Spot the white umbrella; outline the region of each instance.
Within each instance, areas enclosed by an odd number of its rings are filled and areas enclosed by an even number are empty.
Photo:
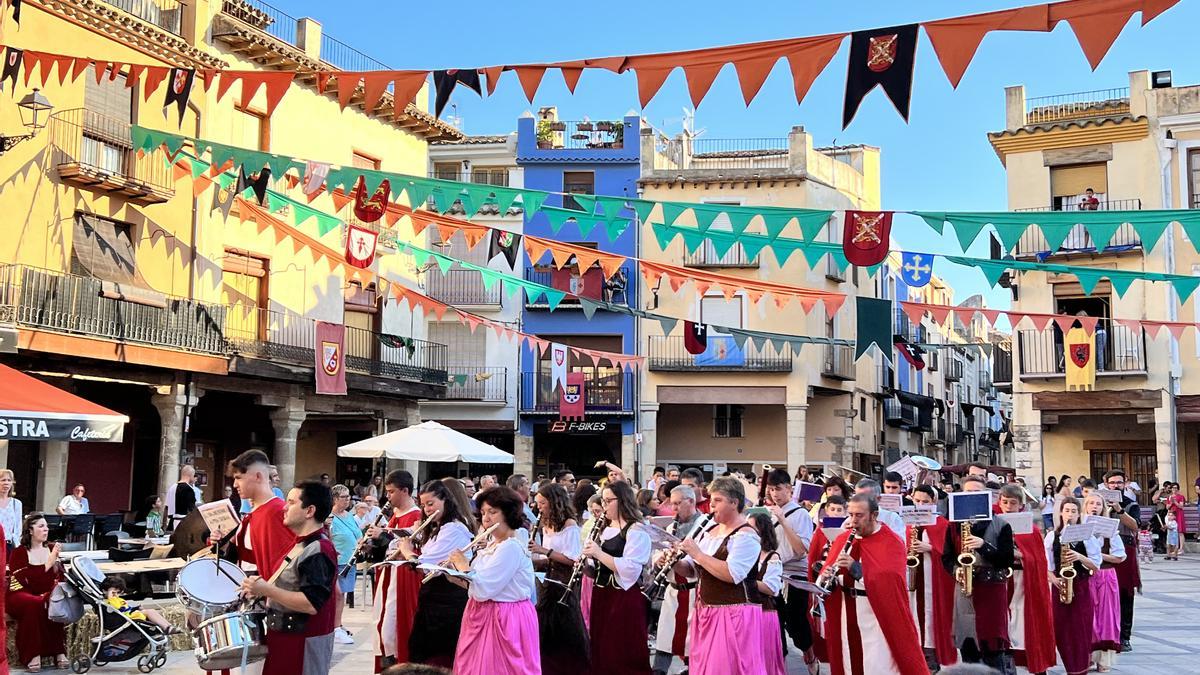
[[[513,464],[513,455],[434,421],[427,421],[420,424],[339,447],[338,455],[342,457],[361,458],[377,458],[384,457],[395,460],[410,460],[430,462],[455,462]]]

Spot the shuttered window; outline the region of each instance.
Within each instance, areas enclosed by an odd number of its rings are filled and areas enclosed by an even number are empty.
[[[378,170],[380,167],[380,161],[377,159],[357,151],[352,152],[352,166],[356,168],[372,170]]]
[[[457,322],[436,322],[429,325],[429,340],[435,343],[447,345],[447,351],[449,365],[467,366],[478,366],[486,363],[486,345],[487,327],[480,326],[472,333],[469,327]]]
[[[135,249],[131,224],[118,222],[83,213],[77,213],[74,220],[71,266],[72,274],[92,277],[113,282],[139,284],[140,278],[137,272]]]
[[[1051,197],[1071,197],[1081,195],[1090,187],[1096,194],[1107,194],[1107,163],[1096,163],[1057,167],[1050,168],[1051,190]]]
[[[256,340],[263,339],[266,322],[260,315],[260,304],[265,302],[268,280],[266,259],[227,249],[222,260],[222,302],[228,307],[227,322],[227,330],[234,339]]]
[[[109,79],[109,72],[102,75],[101,81],[97,83],[95,73],[95,66],[91,65],[84,76],[85,82],[85,106],[88,110],[107,118],[128,124],[132,123],[133,89],[126,87],[126,80],[124,75],[120,74],[114,79]]]
[[[737,296],[728,301],[723,296],[709,296],[701,298],[701,321],[706,324],[736,328],[743,328],[743,297]]]

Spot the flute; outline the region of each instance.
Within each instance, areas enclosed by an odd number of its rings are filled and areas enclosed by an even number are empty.
[[[343,577],[347,575],[349,571],[365,560],[359,556],[365,556],[364,544],[370,539],[366,533],[371,527],[379,527],[380,523],[387,517],[382,511],[372,524],[363,530],[362,535],[355,547],[353,555],[346,565],[340,570],[339,575]]]
[[[411,533],[408,538],[414,537],[442,514],[441,510],[437,510],[424,521],[419,524]],[[397,546],[396,550],[386,558],[389,560],[396,560],[400,555],[401,548]]]
[[[474,550],[481,544],[486,545],[486,541],[493,531],[498,527],[500,523],[496,523],[482,531],[474,538],[468,546],[459,551],[464,554]],[[436,570],[428,572],[422,580],[422,585],[441,573]],[[439,563],[437,567],[449,569],[451,565],[448,557],[447,559]]]

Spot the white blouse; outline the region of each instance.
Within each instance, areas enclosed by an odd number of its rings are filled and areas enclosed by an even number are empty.
[[[631,588],[640,580],[643,568],[649,563],[652,551],[652,545],[650,537],[640,526],[635,524],[629,528],[626,534],[626,541],[624,549],[620,557],[614,557],[614,561],[616,570],[615,575],[622,589],[627,590]],[[601,544],[620,534],[620,529],[614,526],[610,526],[605,529],[600,538]]]
[[[15,497],[11,497],[7,508],[0,509],[0,524],[3,528],[6,540],[16,546],[20,546],[19,542],[23,517],[23,509],[22,502]]]
[[[782,562],[777,556],[772,556],[766,566],[766,570],[761,580],[771,591],[772,596],[779,595],[783,587]]]
[[[1093,536],[1083,541],[1085,547],[1086,557],[1092,561],[1098,568],[1102,563],[1102,543],[1100,538]],[[1049,570],[1054,574],[1057,570],[1055,559],[1055,532],[1052,530],[1048,530],[1044,539],[1044,544]]]
[[[510,537],[502,542],[490,546],[477,554],[471,565],[472,576],[468,591],[470,597],[476,601],[517,602],[529,600],[534,593],[534,575],[532,563],[525,546],[515,537]]]
[[[464,524],[456,521],[441,525],[436,536],[422,545],[420,554],[418,558],[421,564],[438,564],[448,559],[452,551],[466,549],[470,544],[474,537]]]
[[[571,523],[560,532],[555,532],[548,529],[542,529],[542,546],[560,554],[572,560],[577,560],[581,554],[582,546],[579,526]],[[539,554],[539,558],[545,558]]]
[[[726,562],[734,584],[741,583],[750,572],[757,564],[761,550],[761,544],[758,534],[751,528],[744,528],[729,537],[728,552]],[[725,537],[714,532],[709,533],[699,540],[698,544],[701,550],[708,555],[715,555]]]

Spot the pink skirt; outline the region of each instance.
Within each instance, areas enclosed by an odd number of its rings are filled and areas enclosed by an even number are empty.
[[[594,583],[591,577],[582,574],[580,590],[580,604],[582,616],[585,624],[585,628],[590,629],[591,602]]]
[[[761,640],[763,649],[764,671],[765,675],[787,675],[787,668],[783,651],[779,616],[777,612],[763,610],[761,621]]]
[[[462,621],[453,668],[455,675],[541,675],[538,618],[533,604],[527,600],[512,602],[477,601],[469,599]]]
[[[705,606],[698,601],[692,620],[692,637],[689,669],[690,675],[761,675],[767,671],[763,659],[764,653],[761,642],[763,638],[762,621],[763,612],[759,605]],[[778,624],[776,618],[776,634],[772,641],[774,647],[781,649],[781,640],[778,635]]]
[[[1116,570],[1111,568],[1103,568],[1091,576],[1090,581],[1091,591],[1094,608],[1093,635],[1093,650],[1120,650],[1120,625],[1121,615],[1119,591]]]

